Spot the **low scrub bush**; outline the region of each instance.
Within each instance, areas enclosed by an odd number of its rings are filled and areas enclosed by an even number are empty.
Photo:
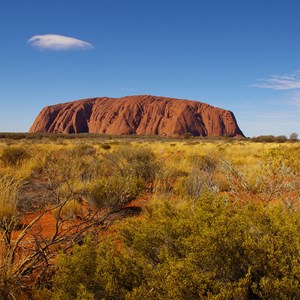
[[[219,163],[219,160],[216,158],[209,155],[205,155],[199,156],[200,155],[196,155],[188,157],[188,159],[193,168],[201,170],[208,174],[210,174],[214,173]]]
[[[298,140],[298,134],[296,132],[292,132],[294,133],[291,133],[289,137],[289,141],[293,142],[297,142]]]
[[[288,141],[288,138],[284,135],[277,136],[269,135],[263,135],[259,136],[252,138],[252,141],[256,142],[271,143],[284,143]]]
[[[224,161],[223,170],[229,184],[228,195],[231,195],[231,199],[235,201],[259,201],[265,205],[273,204],[279,201],[283,203],[289,207],[293,207],[298,205],[300,193],[299,173],[287,166],[284,161],[275,159],[273,157],[269,157],[262,162],[251,169],[249,168],[242,168],[228,161]]]
[[[270,143],[275,142],[275,136],[271,135],[260,135],[262,136],[258,136],[251,139],[255,142],[259,142]]]
[[[58,187],[60,185],[64,185],[68,188],[69,192],[75,192],[82,193],[84,186],[96,176],[98,167],[99,167],[99,162],[98,158],[93,155],[79,155],[79,152],[76,150],[64,149],[63,150],[51,151],[48,155],[45,160],[44,166],[43,173],[54,187]]]
[[[203,195],[192,204],[188,201],[174,202],[161,199],[147,207],[143,219],[129,219],[119,226],[116,234],[103,237],[98,246],[90,241],[74,250],[73,255],[64,255],[59,259],[57,272],[54,279],[53,292],[53,299],[79,299],[83,292],[92,299],[267,299],[300,299],[299,251],[300,237],[300,226],[299,211],[290,210],[280,204],[270,207],[248,204],[236,206],[222,198],[217,198],[207,195]]]
[[[104,143],[99,146],[105,150],[107,150],[111,149],[111,145],[107,143]]]
[[[168,194],[173,193],[176,189],[178,183],[181,182],[182,178],[183,178],[189,175],[189,173],[184,171],[181,171],[177,169],[170,167],[165,166],[161,166],[160,170],[156,173],[156,176],[154,184],[154,191],[157,193]]]
[[[135,177],[111,176],[102,178],[95,182],[90,192],[90,197],[93,202],[97,206],[101,208],[107,208],[113,210],[117,210],[123,206],[133,200],[140,194],[144,187],[142,181]]]
[[[275,142],[280,143],[284,143],[288,141],[288,138],[284,135],[279,135],[281,136],[276,136],[275,138]]]
[[[2,154],[1,159],[6,165],[9,165],[14,166],[21,162],[29,157],[29,155],[27,151],[24,148],[20,147],[8,147],[6,148],[5,148]]]
[[[188,132],[186,132],[185,134],[184,132],[183,138],[186,139],[190,139],[194,137],[192,133]]]
[[[18,203],[18,197],[19,191],[22,185],[22,181],[13,178],[8,176],[4,176],[0,178],[0,227],[3,226],[8,223],[16,217],[18,213],[17,207]]]
[[[144,181],[147,187],[152,188],[155,178],[156,174],[159,170],[159,166],[158,162],[156,158],[149,148],[137,147],[129,146],[125,146],[117,151],[104,154],[104,163],[106,163],[107,167],[110,171],[112,176],[113,175],[117,174],[125,177],[132,176]]]
[[[81,218],[83,211],[82,203],[81,205],[77,200],[73,199],[68,201],[67,200],[66,204],[57,209],[53,212],[55,217],[58,218],[67,219],[65,220],[72,219]]]
[[[300,148],[299,146],[287,147],[289,146],[283,146],[281,147],[269,150],[268,152],[264,154],[263,159],[265,161],[267,161],[274,166],[278,166],[282,164],[284,164],[288,167],[293,171],[296,172],[300,172],[300,158],[299,154]]]
[[[96,149],[91,145],[85,144],[83,144],[78,146],[73,149],[73,152],[75,156],[86,156],[95,155],[96,153]]]
[[[215,179],[215,175],[219,162],[219,160],[213,157],[208,155],[204,155],[200,156],[199,155],[195,155],[188,158],[192,168],[191,172],[181,181],[182,187],[182,191],[180,192],[184,195],[187,195],[191,197],[199,197],[202,193],[207,192],[217,193],[219,190],[218,184]]]
[[[184,190],[184,194],[185,194],[191,197],[196,198],[198,197],[205,192],[211,192],[215,194],[219,191],[219,188],[217,183],[212,175],[204,171],[199,169],[193,168],[192,172],[190,173],[188,177],[184,178],[183,182],[182,182]]]

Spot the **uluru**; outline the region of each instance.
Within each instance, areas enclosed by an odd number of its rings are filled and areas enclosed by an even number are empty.
[[[244,135],[238,126],[234,115],[231,111],[215,107],[214,106],[196,101],[171,98],[159,96],[141,95],[118,98],[105,97],[84,99],[45,107],[38,115],[30,129],[30,132],[71,133],[88,133],[126,135],[132,134],[143,135],[156,135],[174,137],[178,137],[188,133],[194,136],[215,136],[244,137]]]

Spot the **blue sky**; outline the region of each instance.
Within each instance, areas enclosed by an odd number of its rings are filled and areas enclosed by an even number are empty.
[[[28,130],[37,114],[44,106],[84,98],[102,96],[119,97],[129,95],[147,94],[197,100],[233,111],[242,130],[248,137],[265,134],[288,135],[292,132],[300,132],[300,1],[284,0],[133,0],[0,0],[0,132],[23,132]]]

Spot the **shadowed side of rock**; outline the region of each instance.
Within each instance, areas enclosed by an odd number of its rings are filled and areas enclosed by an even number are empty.
[[[239,128],[232,112],[203,103],[195,101],[145,95],[142,96],[131,96],[120,98],[94,98],[81,100],[45,107],[37,117],[29,131],[32,132],[75,133],[89,132],[90,133],[128,135],[129,134],[148,135],[157,135],[175,137],[190,133],[194,136],[216,136],[245,137]]]

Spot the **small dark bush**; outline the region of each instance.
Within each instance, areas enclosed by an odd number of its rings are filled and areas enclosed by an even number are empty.
[[[79,156],[83,156],[94,155],[96,153],[96,149],[91,145],[85,144],[83,144],[78,146],[73,150],[74,154],[75,154]]]
[[[298,141],[298,134],[295,132],[294,132],[290,134],[289,139],[291,142],[295,142]]]
[[[208,155],[204,155],[198,156],[199,155],[195,156],[191,156],[190,155],[189,160],[193,167],[194,168],[198,169],[210,174],[214,172],[219,162],[218,159]]]
[[[279,143],[283,143],[288,141],[288,138],[284,135],[279,135],[281,136],[276,136],[275,138],[275,142]]]
[[[186,132],[183,136],[184,139],[190,139],[194,137],[190,132]]]
[[[100,147],[106,150],[107,150],[111,149],[111,145],[107,143],[104,143],[100,145]]]
[[[29,157],[29,155],[27,151],[23,148],[19,147],[9,147],[5,149],[4,149],[3,153],[1,157],[2,160],[5,164],[10,165],[16,165],[25,159]]]

